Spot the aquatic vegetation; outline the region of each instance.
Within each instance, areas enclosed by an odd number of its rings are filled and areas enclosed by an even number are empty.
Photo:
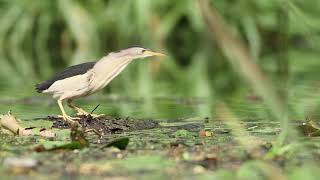
[[[109,135],[108,140],[100,141],[89,135],[90,147],[71,146],[72,151],[61,148],[61,152],[35,152],[32,145],[70,144],[70,131],[58,128],[60,124],[55,124],[53,130],[57,136],[53,139],[38,136],[24,137],[11,137],[0,133],[0,176],[33,174],[40,179],[44,176],[73,177],[85,178],[90,176],[107,177],[169,178],[182,177],[205,179],[217,178],[222,179],[259,179],[295,179],[319,177],[319,144],[318,140],[320,111],[319,53],[320,48],[319,33],[320,29],[319,16],[320,3],[316,1],[282,0],[249,0],[227,1],[201,0],[94,0],[90,1],[76,0],[58,0],[54,1],[32,0],[1,0],[0,5],[0,111],[4,113],[11,109],[21,120],[22,127],[37,126],[35,130],[52,128],[52,122],[44,120],[49,115],[57,114],[59,110],[50,105],[52,101],[43,97],[35,98],[34,85],[67,66],[98,59],[110,52],[133,45],[140,45],[164,52],[169,56],[166,60],[141,61],[133,64],[101,94],[79,101],[86,110],[115,116],[113,123],[119,121],[114,127],[126,128],[121,122],[134,123],[138,118],[153,119],[153,129],[142,128]],[[125,140],[112,147],[108,147],[113,139]],[[22,168],[29,162],[33,162],[32,167]]]

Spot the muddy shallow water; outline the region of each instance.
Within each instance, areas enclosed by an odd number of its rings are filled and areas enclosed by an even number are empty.
[[[93,127],[105,134],[101,139],[93,133],[87,133],[86,137],[89,141],[89,146],[82,149],[36,152],[35,147],[41,145],[48,148],[71,142],[70,131],[64,123],[59,119],[47,116],[59,113],[57,105],[48,99],[31,99],[17,104],[6,102],[11,106],[15,115],[22,120],[21,124],[25,127],[34,127],[34,132],[44,128],[51,130],[58,135],[54,138],[45,138],[37,135],[28,137],[16,137],[0,134],[0,176],[5,178],[14,176],[36,178],[74,178],[85,179],[92,176],[96,178],[122,178],[133,177],[137,179],[144,178],[190,178],[207,178],[221,174],[231,177],[233,172],[253,161],[258,161],[265,157],[276,142],[277,137],[281,131],[280,124],[266,118],[268,113],[261,104],[254,103],[244,106],[236,112],[243,121],[240,122],[248,133],[245,137],[238,137],[234,136],[235,131],[226,125],[223,119],[216,118],[211,106],[204,102],[190,100],[170,102],[166,100],[160,101],[150,106],[132,101],[116,103],[112,101],[101,106],[95,113],[104,113],[109,115],[100,119],[84,118],[80,123],[87,127]],[[295,156],[288,158],[284,156],[277,156],[271,159],[272,164],[283,169],[300,164],[307,157],[303,156]],[[129,143],[125,150],[105,146],[111,141],[124,137],[129,139]],[[90,100],[82,103],[81,107],[89,110],[96,106],[96,100]],[[305,140],[314,147],[320,146],[317,137]],[[309,152],[314,154],[313,158],[320,160],[319,153],[312,147]],[[253,149],[244,146],[241,141],[248,138]],[[21,164],[21,162],[29,163],[30,167]],[[223,169],[231,172],[219,172]],[[21,165],[14,164],[17,160]],[[69,114],[73,113],[68,110]]]
[[[231,136],[232,130],[227,127],[221,122],[206,118],[186,118],[162,120],[155,121],[146,119],[124,118],[109,118],[97,120],[110,126],[104,129],[109,133],[101,140],[92,133],[86,135],[90,142],[89,147],[79,150],[66,150],[50,152],[43,152],[39,153],[34,150],[34,147],[40,144],[47,146],[55,142],[66,142],[70,141],[69,131],[60,120],[56,119],[44,120],[37,120],[24,122],[24,126],[34,125],[35,129],[46,128],[51,129],[58,134],[56,138],[43,138],[35,136],[31,137],[13,137],[1,135],[1,145],[0,158],[7,163],[6,159],[11,157],[24,158],[30,158],[36,161],[36,165],[30,168],[24,167],[22,171],[21,168],[6,164],[0,169],[0,174],[5,177],[10,175],[27,176],[31,175],[36,178],[47,177],[56,177],[83,178],[88,176],[105,177],[125,177],[129,176],[138,178],[157,177],[183,177],[192,176],[197,177],[199,172],[206,173],[221,168],[236,169],[244,162],[251,158],[242,148],[237,141]],[[268,128],[279,126],[274,124],[250,124],[249,122],[248,127],[256,127],[249,131],[255,132],[261,130],[259,134],[261,139],[268,140],[273,138],[279,131]],[[114,148],[105,148],[105,144],[110,140],[119,138],[124,137],[129,138],[130,142],[126,150],[120,151]],[[268,145],[262,144],[263,149],[269,149]],[[210,132],[206,134],[201,134],[201,131]],[[265,150],[259,150],[259,153],[264,153]],[[112,130],[115,126],[117,131]],[[97,125],[96,121],[93,125]]]

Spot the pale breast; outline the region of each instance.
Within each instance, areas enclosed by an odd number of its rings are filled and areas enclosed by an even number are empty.
[[[90,73],[87,73],[85,74],[73,76],[62,80],[59,80],[53,83],[48,89],[43,92],[48,93],[56,93],[63,94],[72,92],[76,94],[76,92],[80,92],[81,90],[81,93],[87,89],[89,85]]]

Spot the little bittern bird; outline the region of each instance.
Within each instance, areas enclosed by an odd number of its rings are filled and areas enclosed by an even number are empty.
[[[131,47],[133,48],[124,49],[118,52],[114,52],[110,53],[106,56],[102,57],[99,61],[95,62],[89,62],[73,66],[72,66],[57,74],[51,79],[36,85],[37,92],[41,93],[45,93],[52,94],[53,98],[57,100],[59,107],[62,113],[62,117],[65,121],[69,123],[73,123],[73,118],[67,115],[64,109],[63,105],[63,101],[66,100],[69,107],[75,110],[79,114],[89,115],[90,114],[78,107],[73,104],[73,100],[82,97],[90,95],[100,90],[109,84],[117,75],[123,71],[125,67],[135,59],[148,57],[155,56],[164,56],[164,54],[155,52],[141,47]]]

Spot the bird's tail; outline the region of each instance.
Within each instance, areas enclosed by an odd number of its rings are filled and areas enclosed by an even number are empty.
[[[40,84],[36,84],[35,86],[35,90],[39,93],[41,93],[45,90],[42,88],[42,84],[38,83]]]

